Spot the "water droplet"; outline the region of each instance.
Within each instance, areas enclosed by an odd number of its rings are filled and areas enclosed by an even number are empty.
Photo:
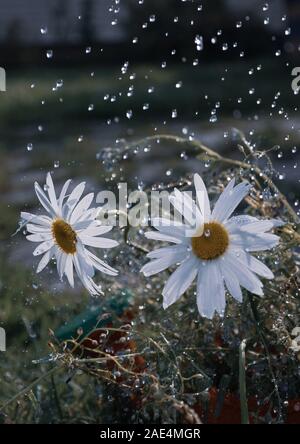
[[[174,109],[172,111],[171,117],[172,115],[172,118],[176,118],[177,116],[177,111],[178,110]]]
[[[133,115],[133,114],[132,110],[128,110],[126,113],[126,117],[129,119],[131,119]]]
[[[50,49],[46,51],[46,56],[49,60],[50,59],[53,57],[53,51],[54,50]]]
[[[88,107],[88,111],[90,112],[94,110],[94,104],[90,104]]]
[[[184,82],[180,81],[176,83],[175,87],[178,89],[182,87],[183,83]]]
[[[61,161],[57,160],[55,161],[54,162],[54,168],[59,168],[60,164],[60,162]]]
[[[203,43],[203,37],[200,35],[196,35],[194,41],[195,42],[197,51],[202,51],[204,46]]]
[[[32,143],[28,143],[27,146],[27,151],[29,151],[29,152],[33,150],[33,144]]]
[[[44,26],[40,28],[41,35],[42,34],[44,35],[47,34],[48,30],[46,26]]]
[[[204,237],[209,238],[211,235],[211,231],[208,229],[207,228],[204,232]]]
[[[122,74],[126,74],[127,70],[129,66],[129,62],[127,61],[126,61],[121,68],[121,70]]]

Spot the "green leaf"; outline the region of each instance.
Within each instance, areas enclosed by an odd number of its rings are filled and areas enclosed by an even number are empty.
[[[246,378],[246,363],[245,356],[246,340],[244,339],[241,343],[239,349],[239,389],[240,393],[241,415],[241,420],[242,424],[249,424],[248,402],[247,401]]]

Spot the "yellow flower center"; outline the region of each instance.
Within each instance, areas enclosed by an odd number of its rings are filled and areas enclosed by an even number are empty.
[[[204,224],[204,229],[202,235],[198,236],[192,237],[191,243],[193,252],[196,256],[203,260],[212,260],[217,258],[225,253],[229,244],[229,236],[227,231],[223,225],[217,222],[210,222]]]
[[[76,251],[76,244],[77,240],[75,231],[72,228],[68,223],[61,219],[55,219],[52,224],[52,231],[54,239],[57,244],[65,253],[70,254],[74,254]]]

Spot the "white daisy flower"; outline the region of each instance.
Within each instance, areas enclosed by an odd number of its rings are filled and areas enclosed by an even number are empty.
[[[33,252],[34,256],[43,255],[37,267],[37,273],[42,271],[54,256],[56,260],[58,273],[61,280],[65,274],[70,285],[74,288],[74,268],[84,287],[93,295],[99,294],[102,290],[92,279],[96,269],[108,275],[116,276],[118,272],[92,253],[86,246],[101,248],[111,248],[117,246],[118,242],[108,238],[98,237],[112,230],[112,226],[101,226],[100,222],[96,220],[98,208],[90,208],[95,193],[88,194],[81,199],[85,186],[85,181],[76,186],[70,194],[66,196],[71,180],[65,182],[57,199],[51,175],[49,172],[46,179],[47,196],[36,181],[34,186],[38,199],[49,215],[36,215],[21,211],[21,217],[30,235],[27,235],[27,240],[40,243]]]
[[[242,287],[259,296],[263,296],[263,285],[257,275],[271,280],[274,276],[270,269],[249,253],[271,249],[279,243],[279,237],[266,232],[279,225],[278,221],[270,220],[262,220],[249,216],[238,216],[230,217],[238,205],[248,193],[251,187],[249,183],[243,182],[234,187],[235,179],[230,181],[211,211],[208,194],[204,183],[199,175],[195,173],[194,182],[196,191],[197,203],[186,193],[176,190],[170,200],[174,207],[184,217],[184,223],[171,225],[171,221],[164,219],[157,219],[153,221],[153,226],[159,231],[152,231],[144,233],[148,239],[170,242],[175,245],[157,249],[146,255],[152,260],[141,269],[145,276],[150,276],[160,272],[175,264],[180,264],[176,270],[169,278],[163,290],[163,307],[166,308],[178,300],[197,277],[197,302],[199,313],[203,316],[211,319],[216,311],[220,314],[224,314],[225,306],[225,286],[230,294],[238,301],[242,302]]]

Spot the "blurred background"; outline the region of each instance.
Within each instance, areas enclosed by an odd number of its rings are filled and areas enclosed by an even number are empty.
[[[237,129],[243,131],[253,150],[269,150],[274,167],[273,178],[296,209],[299,205],[299,142],[300,138],[299,97],[291,88],[293,67],[300,66],[300,5],[298,0],[202,0],[27,0],[0,0],[0,66],[6,70],[6,92],[0,92],[0,325],[7,329],[9,352],[0,355],[6,370],[1,377],[13,381],[13,387],[17,387],[21,364],[27,379],[32,379],[31,358],[46,353],[47,329],[57,327],[86,304],[87,296],[79,290],[77,295],[65,289],[51,269],[38,278],[35,274],[32,248],[20,234],[11,237],[17,228],[20,209],[34,210],[37,204],[32,184],[37,179],[42,185],[47,171],[53,171],[55,183],[59,186],[70,176],[76,181],[88,179],[88,189],[96,191],[121,177],[135,187],[178,179],[182,174],[196,170],[200,172],[210,166],[190,158],[190,153],[170,144],[153,144],[130,159],[121,159],[116,166],[105,148],[110,147],[117,152],[126,143],[156,134],[168,133],[201,140],[213,149],[234,157],[240,156]],[[24,362],[15,364],[13,355],[24,350]],[[266,189],[264,196],[267,200],[270,190]]]

